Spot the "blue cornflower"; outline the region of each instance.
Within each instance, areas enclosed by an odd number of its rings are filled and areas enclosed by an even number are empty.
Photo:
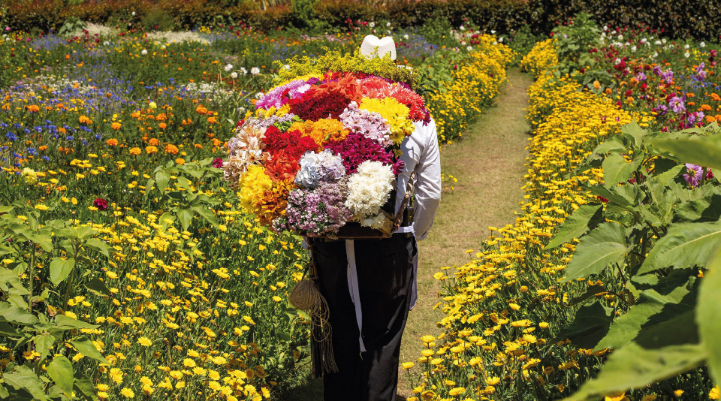
[[[97,134],[94,136],[96,138],[94,139],[101,140],[102,137],[101,134]]]
[[[17,140],[17,138],[14,133],[10,132],[8,132],[5,136],[8,140],[13,141],[13,142]]]
[[[66,140],[71,141],[75,140],[74,139],[74,137],[72,136],[68,136],[67,135]]]
[[[36,154],[36,150],[33,148],[27,148],[27,151],[30,156],[35,156]]]
[[[47,156],[42,156],[42,159],[45,161],[50,161],[50,158]]]

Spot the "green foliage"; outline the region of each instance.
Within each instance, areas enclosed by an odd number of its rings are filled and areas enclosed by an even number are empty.
[[[620,135],[597,146],[581,167],[603,167],[605,186],[588,186],[589,191],[605,198],[606,205],[601,209],[590,206],[578,210],[569,218],[549,245],[569,242],[572,235],[590,229],[582,238],[566,271],[566,281],[578,278],[612,276],[623,284],[622,291],[604,290],[617,296],[616,317],[607,327],[599,302],[580,308],[573,323],[559,333],[558,339],[567,338],[578,346],[598,350],[610,348],[615,350],[598,377],[587,382],[569,399],[580,400],[643,387],[698,367],[708,359],[711,372],[717,380],[719,374],[717,325],[719,282],[719,259],[710,259],[721,245],[721,230],[719,193],[721,189],[718,181],[701,179],[696,188],[680,177],[685,168],[679,163],[695,161],[711,167],[721,165],[721,158],[714,151],[721,136],[721,131],[717,125],[677,132],[648,133],[634,122],[623,127]],[[580,299],[585,300],[600,292],[601,288],[594,286]],[[601,210],[603,223],[596,226],[594,210]]]
[[[68,17],[58,32],[59,35],[71,35],[78,31],[85,29],[87,26],[87,24],[78,18],[73,16]]]
[[[164,31],[168,31],[173,30],[174,26],[174,22],[171,16],[166,13],[162,8],[158,7],[152,7],[141,19],[141,24],[143,28],[147,31],[159,30]]]

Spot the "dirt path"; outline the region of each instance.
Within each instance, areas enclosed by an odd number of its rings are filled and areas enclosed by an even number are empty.
[[[444,190],[440,207],[435,219],[434,226],[426,240],[419,242],[420,263],[418,280],[419,288],[418,302],[410,315],[404,334],[401,352],[401,362],[416,361],[422,349],[421,336],[428,334],[436,336],[442,331],[434,324],[442,318],[442,313],[433,307],[438,302],[439,282],[433,278],[433,274],[440,271],[442,267],[466,263],[471,257],[465,252],[470,249],[478,250],[478,246],[489,234],[488,226],[501,226],[515,221],[513,215],[522,199],[522,179],[526,171],[524,165],[527,154],[526,147],[530,128],[525,119],[528,98],[526,92],[532,81],[532,77],[513,69],[508,72],[509,80],[498,99],[498,106],[487,110],[465,135],[463,141],[444,146],[441,153],[443,173],[458,178],[453,190]],[[284,401],[322,401],[322,382],[318,380],[309,380],[300,383],[279,398]],[[411,396],[412,387],[407,372],[401,372],[399,384],[397,401],[402,401]]]
[[[523,177],[526,172],[524,165],[527,154],[528,135],[530,128],[525,118],[528,102],[527,89],[533,81],[531,76],[513,69],[508,71],[509,83],[499,96],[496,107],[487,110],[464,136],[462,141],[443,147],[441,154],[443,173],[458,178],[453,190],[444,190],[440,207],[435,218],[434,225],[426,240],[419,242],[419,297],[417,305],[410,314],[404,334],[401,352],[401,362],[416,361],[422,349],[421,336],[429,334],[436,336],[442,331],[435,326],[443,316],[441,311],[433,308],[438,302],[439,282],[433,278],[433,274],[440,271],[442,267],[464,264],[472,258],[465,252],[470,249],[478,250],[478,245],[489,236],[488,226],[500,226],[514,222],[514,211],[518,210],[523,194],[521,190]],[[407,397],[411,396],[411,386],[407,373],[402,371],[398,394]]]

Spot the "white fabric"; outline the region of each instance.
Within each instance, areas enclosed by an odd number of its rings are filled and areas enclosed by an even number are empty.
[[[390,57],[392,60],[396,60],[396,47],[392,37],[384,37],[380,39],[374,35],[369,35],[364,38],[360,48],[360,53],[368,58],[372,58],[376,56],[376,48],[377,50],[377,56],[381,58],[390,52]]]
[[[359,330],[359,339],[360,351],[361,353],[366,351],[363,340],[362,333],[362,315],[361,302],[358,287],[358,280],[354,248],[354,240],[345,240],[346,251],[347,255],[348,264],[347,277],[348,287],[355,310],[356,320]]]

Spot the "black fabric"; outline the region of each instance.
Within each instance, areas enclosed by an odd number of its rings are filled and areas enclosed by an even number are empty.
[[[415,238],[402,235],[395,235],[388,239],[355,241],[355,255],[363,322],[363,337],[366,351],[360,356],[359,333],[355,313],[347,282],[348,263],[346,254],[345,241],[329,242],[315,242],[314,248],[321,292],[329,304],[335,360],[339,369],[338,373],[324,375],[324,401],[394,401],[396,392],[401,338],[406,322],[412,293],[413,277],[413,258],[417,252]]]

